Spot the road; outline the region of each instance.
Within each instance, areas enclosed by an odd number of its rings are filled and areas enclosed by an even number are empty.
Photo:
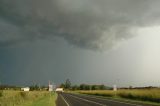
[[[58,93],[57,106],[152,106],[150,105],[140,104],[136,103],[126,102],[118,101],[110,99],[99,98],[94,96],[90,96],[78,94],[62,93]]]

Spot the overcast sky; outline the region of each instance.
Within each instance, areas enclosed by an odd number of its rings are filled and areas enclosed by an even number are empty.
[[[35,83],[47,84],[49,80],[57,84],[64,82],[68,78],[75,84],[85,83],[90,84],[103,84],[111,86],[116,83],[119,86],[160,86],[160,29],[160,0],[12,0],[0,0],[0,84],[27,85]]]

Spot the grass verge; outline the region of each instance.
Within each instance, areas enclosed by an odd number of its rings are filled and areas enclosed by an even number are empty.
[[[7,91],[0,91],[0,106],[52,106],[50,105],[55,106],[56,93],[55,95],[55,93],[51,93],[47,91],[32,91],[28,92],[18,91],[5,90]],[[36,104],[40,102],[42,105],[39,104],[39,105]]]
[[[160,89],[138,89],[130,90],[124,89],[126,90],[111,91],[113,90],[101,90],[85,91],[81,91],[83,90],[78,91],[74,91],[74,93],[79,93],[84,94],[97,96],[106,97],[111,99],[111,98],[113,99],[127,101],[136,102],[148,104],[160,106]]]
[[[30,105],[28,106],[56,106],[55,102],[57,97],[57,94],[55,93],[50,93],[50,94],[37,100]]]

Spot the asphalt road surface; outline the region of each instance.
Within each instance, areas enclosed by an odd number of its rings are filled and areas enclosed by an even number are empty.
[[[93,96],[84,95],[78,94],[62,93],[58,93],[58,97],[56,102],[57,106],[151,106],[153,105],[149,105],[134,103],[129,102],[125,102],[109,99],[100,98]]]

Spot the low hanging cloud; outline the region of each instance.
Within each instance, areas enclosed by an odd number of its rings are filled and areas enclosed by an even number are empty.
[[[160,23],[160,0],[1,0],[0,3],[0,46],[7,46],[17,44],[21,42],[28,41],[33,41],[37,39],[48,39],[56,37],[61,37],[68,41],[71,44],[80,47],[90,49],[109,49],[113,47],[122,41],[133,37],[137,34],[135,34],[137,28],[152,26],[159,25]]]

